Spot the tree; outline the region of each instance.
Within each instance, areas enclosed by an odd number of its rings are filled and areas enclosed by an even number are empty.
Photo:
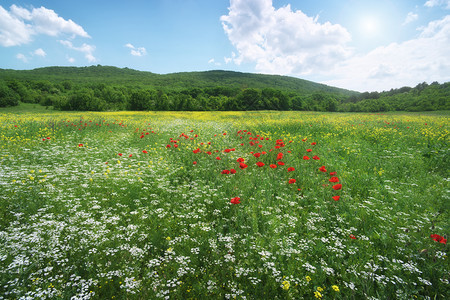
[[[130,100],[129,104],[130,110],[140,111],[144,110],[148,110],[151,106],[152,108],[151,102],[152,98],[150,92],[147,90],[136,90],[131,93]]]
[[[0,107],[15,106],[19,104],[19,100],[20,96],[8,87],[4,81],[0,81]]]

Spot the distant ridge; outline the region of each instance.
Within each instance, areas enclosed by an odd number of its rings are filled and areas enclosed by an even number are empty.
[[[112,66],[107,66],[95,65],[97,66],[77,67],[67,67],[57,66],[38,68],[31,70],[22,70],[0,69],[0,79],[42,80],[57,81],[62,81],[69,80],[75,83],[89,81],[95,83],[104,83],[136,86],[137,85],[160,88],[180,89],[193,88],[200,88],[220,86],[226,86],[244,88],[274,88],[284,90],[299,92],[305,94],[319,93],[323,92],[343,96],[349,96],[359,94],[358,92],[348,90],[334,87],[302,79],[287,76],[246,73],[231,71],[217,70],[197,72],[184,72],[165,74],[157,74],[145,71],[140,71],[128,68],[120,68]]]

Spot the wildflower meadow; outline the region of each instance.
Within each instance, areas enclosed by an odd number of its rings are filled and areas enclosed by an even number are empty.
[[[0,299],[450,299],[450,275],[447,240],[449,233],[449,180],[450,161],[448,117],[446,113],[359,114],[298,112],[58,112],[54,111],[20,112],[2,110],[0,114]]]

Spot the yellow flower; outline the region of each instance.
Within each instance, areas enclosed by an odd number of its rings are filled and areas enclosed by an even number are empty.
[[[288,281],[284,281],[283,280],[282,285],[283,290],[288,290],[290,286],[290,283]]]
[[[319,299],[323,298],[322,297],[322,294],[320,292],[316,291],[315,293],[314,291],[314,296]]]
[[[332,288],[335,292],[339,292],[340,291],[338,286],[337,285],[333,285]]]
[[[323,288],[319,287],[317,287],[317,290],[320,292],[324,291],[323,290]]]
[[[305,277],[308,283],[309,282],[312,280],[310,276],[307,276]]]

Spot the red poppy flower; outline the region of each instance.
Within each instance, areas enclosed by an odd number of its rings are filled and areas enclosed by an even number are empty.
[[[197,163],[197,161],[195,161],[194,160],[193,165],[196,165]]]
[[[171,145],[169,144],[165,147],[167,148],[171,148]]]
[[[263,167],[265,164],[262,162],[258,162],[255,164],[259,167]]]
[[[236,172],[236,170],[234,169],[230,169],[230,174],[235,174]]]
[[[306,149],[307,152],[312,152],[312,149]]]
[[[200,149],[198,148],[192,151],[194,152],[192,153],[196,154],[200,152]]]
[[[312,142],[311,145],[316,145],[317,143],[316,142]]]
[[[240,204],[241,202],[240,201],[240,197],[235,197],[233,198],[229,201],[233,204]]]
[[[307,156],[303,156],[303,160],[308,160],[311,159]]]
[[[149,153],[145,150],[141,151],[145,154]]]
[[[431,234],[430,236],[434,241],[445,244],[447,243],[447,240],[443,237],[437,234]]]
[[[320,158],[316,155],[312,157],[314,160],[320,160]]]
[[[77,145],[79,146],[77,147],[83,147],[83,144],[81,143]]]
[[[221,158],[220,157],[216,157],[216,160],[221,160]]]
[[[178,148],[178,144],[174,144],[174,148]]]
[[[129,157],[132,157],[132,154],[130,154]]]
[[[241,169],[244,169],[248,167],[249,166],[244,163],[240,163],[239,166]]]
[[[225,149],[224,152],[227,153],[231,152],[231,149]]]
[[[334,196],[332,197],[334,201],[338,201],[340,198],[340,196],[338,195],[336,196]]]
[[[224,170],[220,173],[223,174],[230,174],[230,171],[228,170]]]
[[[339,181],[338,177],[331,177],[329,180],[329,182],[333,182],[334,183],[339,182]]]
[[[326,170],[325,166],[323,166],[319,168],[320,171],[325,173],[326,172],[328,171]]]
[[[289,172],[295,171],[295,168],[294,167],[290,167],[286,170]]]
[[[211,155],[213,153],[211,151],[207,151],[206,154]]]
[[[253,156],[257,158],[259,158],[261,154],[262,153],[254,153]]]
[[[331,177],[332,176],[333,176],[337,174],[337,172],[331,172],[329,173]]]
[[[278,153],[276,160],[281,160],[283,157],[283,153]]]
[[[120,156],[124,155],[122,153],[118,153],[119,157]]]
[[[342,184],[337,184],[332,187],[334,190],[340,190],[342,188]]]
[[[349,237],[352,239],[357,239],[355,235],[351,234],[350,235]]]
[[[238,162],[240,163],[245,161],[244,158],[238,158],[237,161]]]
[[[281,161],[278,161],[277,164],[281,166],[285,165],[285,163]]]
[[[271,168],[275,169],[276,167],[277,169],[277,165],[273,164],[271,164],[270,167]]]
[[[296,179],[289,179],[289,184],[292,184],[296,182]]]

